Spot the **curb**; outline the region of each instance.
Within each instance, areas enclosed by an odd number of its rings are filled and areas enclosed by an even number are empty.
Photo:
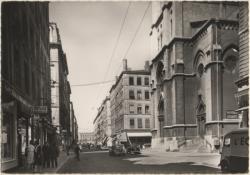
[[[64,159],[64,160],[55,170],[54,172],[56,173],[60,170],[58,169],[62,169],[61,168],[69,159],[69,158],[73,157],[71,154],[69,157],[68,155],[66,159]]]

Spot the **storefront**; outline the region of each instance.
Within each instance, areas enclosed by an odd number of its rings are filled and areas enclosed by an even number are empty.
[[[2,171],[4,171],[17,166],[24,166],[24,157],[25,149],[28,143],[31,138],[31,128],[29,120],[31,118],[29,110],[31,106],[29,102],[21,95],[20,95],[19,91],[15,90],[15,88],[5,82],[3,85],[1,98],[2,102],[1,132],[2,136],[1,145],[2,146],[1,153],[1,158]]]
[[[142,145],[146,144],[150,144],[151,142],[152,134],[149,132],[128,132],[127,135],[128,136],[130,141],[131,141],[131,143],[137,144],[142,146]]]
[[[12,101],[7,103],[2,103],[1,124],[1,168],[2,172],[3,171],[14,167],[18,165],[17,152],[17,124],[16,120],[17,116],[17,111],[16,102]]]

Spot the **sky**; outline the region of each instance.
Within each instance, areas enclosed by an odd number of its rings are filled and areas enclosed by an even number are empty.
[[[115,76],[119,75],[122,70],[122,60],[133,38],[149,2],[131,2],[120,38],[113,57],[112,55],[122,22],[129,4],[129,2],[50,2],[50,22],[55,22],[58,26],[61,38],[63,50],[66,53],[69,71],[68,79],[70,81],[72,93],[70,98],[74,106],[74,110],[78,124],[78,132],[92,132],[94,129],[93,122],[97,114],[97,110],[108,93],[111,87],[114,82],[103,84],[88,86],[73,86],[76,85],[115,80]],[[151,22],[151,7],[148,8],[139,31],[126,57],[128,61],[128,67],[135,69],[143,69],[146,60],[150,60],[150,35],[149,37]]]

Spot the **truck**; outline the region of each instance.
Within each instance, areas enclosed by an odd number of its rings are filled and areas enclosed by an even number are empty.
[[[220,152],[221,156],[221,159],[219,165],[221,167],[221,171],[224,172],[236,172],[234,171],[240,172],[244,172],[248,171],[249,151],[249,139],[248,128],[243,128],[245,129],[240,129],[234,130],[228,133],[224,136],[222,148]]]

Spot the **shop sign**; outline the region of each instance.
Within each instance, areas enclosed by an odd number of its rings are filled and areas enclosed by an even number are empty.
[[[226,114],[226,118],[229,119],[238,119],[238,113],[234,111],[227,111]]]
[[[25,135],[26,131],[25,129],[20,129],[19,134],[24,135]]]
[[[31,109],[31,113],[36,114],[47,114],[47,110],[48,112],[47,107],[48,106],[33,106]]]
[[[35,121],[39,120],[39,115],[34,115],[34,119]]]

